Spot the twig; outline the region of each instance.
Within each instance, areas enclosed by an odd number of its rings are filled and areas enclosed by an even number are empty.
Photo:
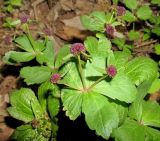
[[[152,41],[145,42],[139,45],[136,45],[135,49],[136,48],[137,48],[150,45],[151,44],[153,44],[157,42],[157,40],[150,40]]]

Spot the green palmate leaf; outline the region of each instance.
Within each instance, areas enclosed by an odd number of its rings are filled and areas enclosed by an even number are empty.
[[[124,0],[124,4],[130,9],[132,10],[136,9],[138,5],[138,1],[136,0],[131,0],[133,1],[129,0]]]
[[[22,4],[22,0],[10,0],[11,5],[16,6],[21,6]]]
[[[35,58],[35,54],[28,52],[23,52],[11,51],[10,55],[10,59],[11,59],[17,62],[26,62],[30,61]]]
[[[46,46],[46,47],[41,53],[36,56],[36,60],[41,64],[46,63],[48,66],[53,67],[54,67],[54,50],[53,45],[51,41],[47,41]]]
[[[132,22],[136,21],[136,16],[135,18],[134,13],[133,15],[130,11],[126,10],[126,12],[124,16],[123,15],[122,19],[128,22]]]
[[[112,105],[112,104],[108,102],[106,98],[99,94],[95,92],[88,92],[83,95],[83,101],[82,110],[85,115],[85,118],[86,122],[90,129],[95,130],[97,134],[102,136],[103,138],[107,139],[110,135],[112,131],[112,129],[117,127],[119,122],[118,115],[115,109]]]
[[[154,46],[155,52],[158,56],[159,54],[160,56],[160,44],[157,44]]]
[[[42,111],[42,110],[36,97],[32,90],[26,88],[22,88],[19,90],[13,91],[11,95],[10,94],[10,99],[11,107],[10,107],[7,109],[11,116],[12,116],[17,119],[21,120],[25,122],[28,122],[33,120],[35,116],[38,117],[36,116],[41,116],[43,114]],[[32,106],[34,105],[34,110]]]
[[[159,25],[160,23],[160,16],[154,15],[152,13],[152,15],[149,20],[152,24]]]
[[[156,127],[160,127],[160,107],[158,103],[153,101],[143,101],[143,109],[142,116],[141,120],[142,120],[141,122],[142,124]]]
[[[150,7],[148,6],[144,6],[140,7],[137,11],[137,15],[139,19],[140,18],[142,20],[146,20],[150,18],[152,14],[152,11]]]
[[[12,5],[9,5],[7,6],[3,9],[11,13],[11,11],[12,13],[14,9]],[[7,27],[5,23],[3,24],[6,28]],[[9,28],[11,28],[10,26]]]
[[[154,4],[160,4],[160,0],[151,0],[151,3]]]
[[[150,93],[154,93],[159,91],[160,89],[160,79],[155,79],[151,85],[151,86],[148,92]]]
[[[76,90],[68,89],[64,89],[62,90],[62,94],[63,110],[67,111],[66,112],[66,114],[71,120],[75,120],[81,113],[81,109],[82,105],[83,96],[82,92]]]
[[[132,81],[134,83],[137,85],[138,85],[144,81],[147,80],[154,79],[157,75],[157,65],[152,59],[145,57],[138,57],[132,60],[126,65],[126,69],[125,72],[126,74]]]
[[[150,38],[150,34],[147,33],[143,35],[143,41],[145,41],[149,39]]]
[[[146,138],[145,141],[159,141],[160,139],[160,131],[157,130],[149,127],[145,127],[146,134]]]
[[[45,138],[41,135],[39,135],[37,131],[33,129],[34,128],[30,125],[23,125],[17,128],[16,129],[12,136],[11,135],[11,139],[13,139],[17,141],[47,141],[49,140]]]
[[[149,22],[150,22],[155,25],[158,26],[160,23],[160,16],[156,15],[151,14],[153,15],[149,18]]]
[[[61,48],[60,49],[56,57],[55,63],[55,67],[58,68],[63,65],[67,60],[68,62],[68,59],[65,59],[67,55],[71,54],[70,53],[70,45],[66,45]]]
[[[86,84],[89,86],[93,83],[101,76],[103,76],[101,75],[107,72],[105,71],[106,65],[106,58],[100,57],[94,57],[90,63],[90,61],[86,61],[88,62],[86,63],[84,71],[86,80]]]
[[[10,51],[4,54],[6,55],[3,57],[3,62],[5,62],[6,64],[13,65],[17,63],[13,60],[12,60],[10,56],[11,56],[12,52],[13,51]]]
[[[43,108],[43,111],[47,110],[46,109],[46,102],[48,98],[49,95],[55,96],[56,97],[60,95],[60,92],[58,87],[57,86],[57,85],[52,84],[52,83],[47,81],[47,82],[41,84],[39,88],[38,89],[38,99],[40,103],[42,108]]]
[[[102,37],[98,40],[94,37],[88,37],[86,41],[85,39],[84,45],[85,43],[85,48],[86,46],[87,50],[91,55],[92,56],[97,56],[106,57],[109,53],[111,49],[111,43],[106,37]]]
[[[97,38],[90,36],[91,37],[87,37],[87,38],[84,42],[84,44],[87,50],[90,54],[91,55],[93,55],[91,56],[97,55],[98,49],[98,42]]]
[[[154,26],[156,27],[153,27],[151,31],[153,32],[151,33],[157,34],[155,35],[160,36],[160,30],[159,26]]]
[[[93,88],[94,90],[95,91],[109,97],[113,99],[117,99],[121,101],[123,101],[129,103],[133,102],[135,100],[137,92],[136,88],[133,84],[128,78],[128,77],[125,76],[120,74],[118,74],[110,81],[112,82],[106,82],[106,80],[102,81],[99,83]]]
[[[118,38],[116,38],[112,40],[112,44],[113,42],[116,46],[117,44],[117,47],[121,50],[122,50],[124,45],[125,45],[125,41],[126,42],[124,38],[120,39]]]
[[[128,34],[129,39],[132,40],[138,40],[140,37],[140,33],[137,31],[131,30]]]
[[[114,65],[118,71],[124,70],[125,66],[125,65],[128,61],[130,57],[130,53],[123,51],[124,52],[120,51],[122,52],[118,51],[115,51],[112,58],[111,56],[110,58],[110,54],[107,60],[107,65]]]
[[[62,68],[61,73],[61,74],[65,74],[65,72],[67,72],[65,76],[64,76],[62,80],[59,81],[59,84],[63,84],[72,88],[77,89],[81,89],[83,88],[81,80],[77,66],[75,63],[76,62],[71,62],[69,63]],[[76,61],[75,59],[74,61]]]
[[[54,119],[57,121],[53,122],[51,122],[52,126],[51,128],[52,130],[52,134],[51,132],[52,139],[50,139],[54,141],[55,140],[56,141],[57,134],[58,128],[57,122],[58,124],[57,119],[57,118]],[[51,120],[53,121],[53,119]]]
[[[45,48],[45,42],[40,40],[41,41],[35,41],[31,35],[29,34],[28,33],[28,38],[32,46],[36,53],[37,52],[38,53],[44,50]]]
[[[105,71],[106,65],[106,58],[100,57],[94,57],[91,62],[89,61],[87,61],[87,62],[84,69],[85,78],[86,86],[89,87],[96,81],[101,77],[104,75],[102,74],[106,74],[106,69]]]
[[[144,127],[137,122],[133,120],[129,119],[126,119],[126,120],[123,125],[118,128],[119,129],[114,130],[113,135],[114,136],[116,141],[145,141],[145,132]]]
[[[104,26],[106,22],[106,17],[105,12],[99,12],[98,11],[91,13],[88,17],[88,15],[81,16],[81,21],[85,28],[90,30],[93,31],[99,31],[103,32],[104,30]]]
[[[27,36],[28,35],[23,35],[25,36],[20,36],[18,37],[14,40],[16,44],[17,43],[19,46],[18,47],[28,52],[34,52],[34,50]]]
[[[35,100],[32,99],[31,102],[32,110],[34,114],[35,118],[40,119],[38,118],[42,117],[43,113],[43,111],[40,104],[37,99]]]
[[[97,55],[102,57],[106,57],[111,51],[111,47],[112,47],[110,40],[105,37],[103,37],[99,39],[98,44],[98,50]]]
[[[20,25],[20,20],[14,20],[13,18],[9,17],[8,16],[5,20],[5,24],[4,22],[3,27],[13,28],[17,26],[19,23]],[[13,7],[11,6],[10,8],[10,6],[6,7],[10,9],[11,7],[11,12]],[[9,9],[8,11],[10,12]]]
[[[60,102],[58,98],[53,97],[53,95],[49,95],[47,101],[47,105],[50,117],[53,119],[54,119],[57,114],[58,114],[60,105]]]
[[[25,79],[24,80],[28,85],[35,84],[39,84],[43,82],[44,82],[50,78],[51,72],[51,70],[47,67],[44,66],[40,67],[25,67],[21,69],[20,74],[21,77]]]
[[[149,89],[152,82],[153,81],[144,81],[143,83],[139,85],[137,89],[138,91],[138,92],[137,96],[135,100],[129,108],[129,116],[133,118],[134,119],[138,120],[140,122],[142,115],[142,103],[144,98],[147,94],[147,92]]]
[[[124,121],[126,118],[128,114],[128,104],[126,103],[115,100],[113,100],[112,104],[115,108],[119,116],[119,125],[121,125]]]

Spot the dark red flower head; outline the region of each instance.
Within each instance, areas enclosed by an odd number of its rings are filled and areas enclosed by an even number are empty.
[[[106,70],[106,72],[108,75],[108,76],[113,78],[117,73],[117,70],[115,66],[113,65],[109,65]]]
[[[75,43],[73,44],[72,45],[70,51],[73,55],[78,55],[82,52],[86,52],[84,51],[86,50],[83,44],[81,43]]]
[[[118,6],[117,9],[117,14],[118,16],[122,16],[125,15],[126,11],[127,10],[123,7],[121,6]]]
[[[28,16],[26,15],[22,15],[21,17],[20,15],[20,20],[22,24],[29,22],[28,21]]]
[[[4,38],[4,43],[7,45],[11,45],[12,41],[12,37],[8,35]]]
[[[115,28],[111,25],[107,25],[106,28],[106,32],[109,37],[113,37],[114,36]]]
[[[50,81],[55,84],[56,83],[61,79],[61,75],[57,73],[56,73],[52,75]]]

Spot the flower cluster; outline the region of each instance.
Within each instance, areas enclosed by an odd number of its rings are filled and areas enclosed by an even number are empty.
[[[115,66],[113,65],[109,65],[106,69],[106,73],[107,73],[109,77],[113,78],[117,73],[117,70]]]
[[[4,43],[7,45],[11,45],[12,41],[12,37],[8,35],[4,38]]]
[[[72,44],[70,51],[73,55],[78,55],[82,52],[85,52],[86,50],[83,44],[81,43],[76,43]]]
[[[50,80],[52,84],[53,83],[55,84],[61,79],[61,75],[58,73],[56,73],[52,75]]]
[[[20,20],[22,24],[29,22],[28,21],[28,16],[26,15],[22,15],[21,17],[20,15]]]
[[[106,34],[110,37],[114,37],[115,28],[111,25],[109,24],[107,25],[106,26]]]
[[[118,6],[117,9],[117,14],[118,16],[122,16],[125,15],[126,11],[127,10],[123,7],[121,6]]]

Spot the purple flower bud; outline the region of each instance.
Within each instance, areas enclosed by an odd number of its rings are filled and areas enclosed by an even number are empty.
[[[113,65],[111,65],[106,68],[106,73],[107,73],[109,77],[113,78],[117,73],[117,70],[115,66]]]
[[[28,16],[26,15],[22,15],[21,17],[20,15],[20,20],[22,24],[29,22],[28,21]]]
[[[121,6],[118,6],[117,9],[117,14],[118,16],[122,16],[125,15],[126,11],[127,10],[123,7]]]
[[[115,28],[111,25],[107,25],[106,28],[106,32],[109,37],[114,37]]]
[[[73,55],[77,55],[81,53],[81,52],[85,52],[86,50],[83,44],[81,43],[74,43],[71,47],[70,51]]]
[[[12,37],[8,35],[4,38],[4,43],[7,45],[11,45],[12,41]]]
[[[55,84],[56,83],[61,79],[61,75],[57,73],[56,73],[52,75],[50,81]]]

